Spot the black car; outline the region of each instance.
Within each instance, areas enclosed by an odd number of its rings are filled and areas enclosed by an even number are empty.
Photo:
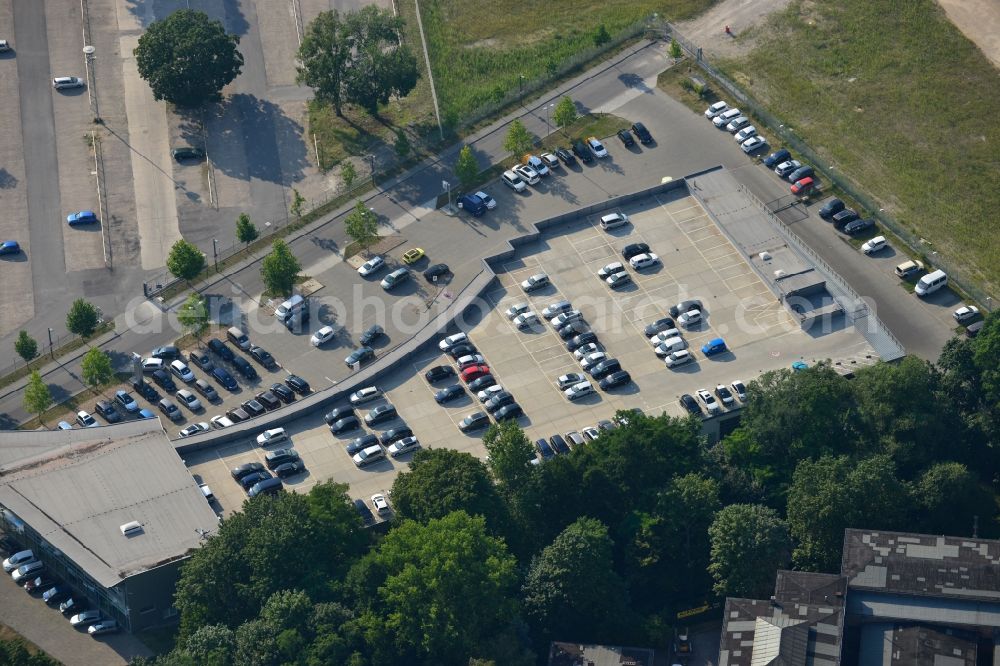
[[[449,267],[443,263],[439,263],[431,266],[423,272],[423,275],[428,282],[433,282],[435,278],[447,275],[450,271]]]
[[[250,474],[264,470],[264,465],[259,462],[251,462],[239,466],[231,470],[231,474],[234,479],[239,480]]]
[[[258,378],[257,372],[249,362],[241,356],[235,356],[233,360],[233,364],[237,371],[246,379],[251,381]]]
[[[397,441],[406,437],[411,437],[413,434],[412,430],[408,427],[403,426],[403,427],[396,428],[386,431],[381,438],[381,443],[383,446],[387,446]]]
[[[293,374],[287,377],[284,381],[287,386],[297,393],[305,395],[311,392],[311,387],[303,378]]]
[[[277,409],[282,404],[278,397],[270,391],[265,391],[256,395],[255,399],[267,409],[272,410]]]
[[[871,218],[855,220],[847,224],[843,229],[844,233],[851,235],[858,234],[875,226],[875,220]]]
[[[346,445],[346,451],[351,457],[366,448],[379,444],[379,440],[377,436],[370,433],[354,439]]]
[[[96,403],[95,407],[95,411],[111,424],[120,422],[122,417],[111,402],[106,400],[101,400]]]
[[[204,151],[201,148],[185,146],[172,150],[172,155],[176,161],[180,162],[183,160],[199,160],[204,159],[205,155]]]
[[[299,459],[299,453],[292,448],[280,449],[268,452],[265,456],[265,463],[268,468],[273,470],[278,466],[282,464],[294,461]]]
[[[478,350],[475,346],[469,343],[462,343],[450,348],[447,352],[452,358],[457,359],[467,355],[476,354]]]
[[[188,357],[191,363],[200,368],[206,372],[210,372],[214,366],[213,362],[207,352],[197,350],[189,352]]]
[[[804,178],[814,176],[814,168],[808,165],[803,165],[788,175],[787,180],[790,182],[794,183]]]
[[[349,366],[353,366],[374,358],[375,354],[374,350],[371,348],[366,346],[362,346],[352,352],[349,356],[345,358],[345,364]]]
[[[697,299],[689,299],[679,303],[676,305],[669,308],[669,312],[672,317],[676,317],[691,310],[695,310],[702,311],[702,302]]]
[[[304,308],[293,313],[287,318],[284,320],[284,324],[289,331],[296,332],[301,332],[304,325],[308,323],[310,319],[310,308]]]
[[[600,362],[591,368],[590,369],[591,376],[595,379],[602,379],[614,372],[621,371],[620,363],[617,359],[611,358]]]
[[[234,377],[226,369],[217,366],[212,371],[212,377],[223,387],[230,391],[234,391],[238,390],[238,385]]]
[[[831,219],[835,226],[840,227],[860,218],[858,214],[854,209],[845,208],[833,214]]]
[[[791,160],[791,153],[786,149],[781,149],[772,153],[765,158],[764,157],[763,163],[767,168],[772,169],[783,162]]]
[[[651,251],[649,245],[645,243],[634,243],[625,246],[621,252],[623,258],[627,260],[640,254],[647,254]]]
[[[438,391],[435,395],[435,399],[438,404],[443,404],[464,395],[464,390],[459,384],[453,384]]]
[[[549,437],[549,443],[556,452],[560,454],[567,454],[571,451],[562,436],[558,434]]]
[[[375,324],[364,331],[361,335],[359,341],[361,345],[366,346],[385,334],[383,327],[377,324]]]
[[[567,340],[581,334],[589,332],[591,330],[587,323],[582,320],[576,320],[566,324],[557,330],[561,340]]]
[[[274,468],[274,472],[277,477],[283,478],[295,475],[305,471],[305,465],[303,461],[299,460],[295,460],[281,464]]]
[[[371,425],[391,420],[397,417],[397,413],[396,408],[390,404],[383,404],[372,409],[365,417],[366,424]]]
[[[355,415],[355,411],[353,407],[347,406],[342,406],[333,409],[324,416],[325,422],[329,425],[345,417]]]
[[[594,159],[594,157],[588,146],[581,140],[573,141],[572,147],[572,151],[579,159],[585,163],[591,163]]]
[[[355,509],[362,520],[364,526],[371,526],[375,522],[373,513],[367,505],[362,499],[355,499],[353,502]]]
[[[278,366],[273,356],[261,347],[257,346],[252,346],[249,352],[252,358],[268,370],[275,370]]]
[[[599,386],[602,390],[607,391],[616,387],[625,385],[631,382],[631,376],[627,371],[621,370],[613,372],[599,381]]]
[[[634,122],[631,129],[641,143],[645,145],[652,143],[653,139],[650,133],[643,123],[639,122]]]
[[[544,460],[552,459],[555,455],[555,452],[549,444],[548,441],[543,438],[539,438],[535,443],[536,447]]]
[[[157,390],[150,384],[141,379],[139,380],[133,380],[131,384],[134,390],[144,398],[151,402],[157,402],[161,397]]]
[[[474,394],[488,387],[496,385],[496,379],[490,373],[474,380],[468,384],[468,390]]]
[[[498,422],[504,420],[517,418],[523,415],[523,410],[516,402],[502,407],[494,413],[494,417]]]
[[[566,349],[571,352],[572,352],[587,344],[598,342],[597,334],[592,331],[588,331],[571,338],[566,344]]]
[[[263,405],[254,399],[250,399],[241,404],[241,408],[254,417],[261,415],[266,411]]]
[[[235,356],[233,352],[223,341],[216,338],[212,338],[206,343],[208,348],[226,362],[232,362]]]
[[[617,132],[618,138],[622,141],[623,145],[627,148],[635,146],[635,141],[630,132],[626,129],[622,129]]]
[[[330,426],[331,433],[335,434],[339,434],[357,429],[361,425],[356,415],[351,414],[332,422]]]
[[[485,413],[480,411],[467,415],[458,425],[461,432],[468,432],[489,425],[489,418]]]
[[[69,598],[71,593],[68,588],[61,586],[56,586],[43,593],[43,599],[48,606],[56,606]]]
[[[819,216],[824,219],[830,219],[836,214],[844,210],[845,206],[844,202],[837,198],[833,198],[817,211]]]
[[[165,390],[171,392],[176,391],[176,385],[168,372],[162,369],[155,370],[151,376],[155,383]]]
[[[153,358],[158,358],[167,361],[171,361],[180,358],[180,350],[175,346],[162,346],[152,350],[150,356]]]
[[[455,370],[450,366],[440,365],[442,366],[436,366],[428,370],[425,374],[425,378],[429,383],[433,383],[455,375]]]
[[[239,423],[247,420],[252,417],[248,412],[243,409],[238,407],[227,411],[226,416],[234,423]]]
[[[270,391],[274,394],[281,400],[286,403],[292,403],[295,399],[295,395],[293,391],[286,386],[280,383],[275,383],[270,386]]]
[[[644,334],[648,339],[660,332],[667,330],[674,327],[674,320],[670,317],[664,317],[647,325],[644,329]]]
[[[214,402],[220,398],[216,390],[204,379],[197,379],[194,383],[194,388],[204,397],[210,402]]]
[[[702,411],[696,399],[689,394],[683,394],[680,398],[679,403],[680,401],[681,406],[691,414],[696,415],[702,415]]]
[[[238,480],[240,484],[245,491],[248,490],[261,481],[272,478],[272,475],[267,471],[263,469],[252,473]]]
[[[568,150],[562,147],[559,147],[554,151],[557,158],[561,160],[566,166],[571,166],[576,164],[576,159],[574,155]]]
[[[514,397],[509,391],[503,391],[496,394],[485,403],[485,409],[490,413],[494,413],[502,407],[511,404],[515,402]]]

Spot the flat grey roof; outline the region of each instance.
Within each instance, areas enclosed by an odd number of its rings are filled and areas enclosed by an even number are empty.
[[[0,469],[0,505],[17,516],[102,585],[110,588],[128,577],[182,557],[201,544],[204,534],[218,529],[218,519],[168,439],[158,420],[142,420],[101,428],[60,432],[0,431],[0,451],[10,446],[31,454],[16,461],[10,454]],[[142,523],[142,530],[130,537],[123,536],[119,526],[134,521]]]
[[[585,645],[577,643],[559,642],[554,642],[550,644],[549,666],[654,666],[654,655],[653,649],[643,648],[596,645]]]
[[[845,531],[842,570],[850,588],[908,595],[944,597],[978,602],[989,601],[1000,601],[1000,541],[969,538],[849,529]]]

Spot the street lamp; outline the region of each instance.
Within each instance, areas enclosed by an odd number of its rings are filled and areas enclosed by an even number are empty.
[[[213,249],[214,263],[216,272],[218,272],[218,267],[217,244],[218,240],[214,238],[212,239],[213,245]]]
[[[546,120],[547,134],[552,132],[551,131],[549,119],[551,110],[555,105],[555,103],[552,103],[545,106],[546,112]]]
[[[519,95],[523,95],[523,82],[525,78],[524,74],[519,74]]]
[[[54,351],[52,335],[53,330],[50,326],[48,329],[48,336],[50,348],[50,355],[54,360]]]
[[[370,165],[371,177],[372,185],[375,186],[375,155],[370,153],[367,157],[368,161],[369,159]]]

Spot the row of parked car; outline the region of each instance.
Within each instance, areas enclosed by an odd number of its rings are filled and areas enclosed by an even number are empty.
[[[119,627],[115,620],[104,617],[100,611],[91,608],[85,596],[48,573],[45,565],[31,549],[19,550],[17,544],[5,538],[3,545],[4,554],[8,556],[1,562],[5,573],[10,574],[14,582],[22,587],[29,594],[39,596],[47,605],[58,608],[62,615],[68,618],[73,627],[81,629],[85,628],[91,636],[95,636],[118,631]]]
[[[395,406],[388,402],[384,402],[371,409],[360,419],[355,410],[363,405],[384,397],[383,391],[374,385],[357,390],[349,396],[349,405],[335,408],[325,415],[324,419],[333,434],[340,435],[362,428],[362,422],[369,428],[397,419],[399,415]],[[405,424],[384,431],[381,435],[367,433],[353,439],[344,448],[357,467],[364,467],[384,458],[386,454],[395,457],[419,448],[419,441],[410,427]]]
[[[744,153],[749,155],[762,149],[767,146],[767,141],[759,135],[757,130],[751,123],[750,118],[746,116],[737,108],[731,108],[726,101],[720,101],[709,106],[705,113],[706,118],[710,119],[717,128],[726,130],[733,135],[735,140],[740,146]]]

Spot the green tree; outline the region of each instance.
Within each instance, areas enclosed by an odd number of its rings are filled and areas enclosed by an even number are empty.
[[[302,266],[284,241],[279,239],[272,245],[272,251],[264,258],[261,268],[261,276],[266,288],[270,293],[280,295],[290,295]]]
[[[507,551],[503,541],[488,534],[484,519],[458,511],[423,525],[410,520],[403,521],[387,534],[376,550],[361,560],[348,575],[347,586],[359,609],[358,624],[367,639],[372,663],[406,663],[465,664],[489,638],[498,634],[513,621],[516,612],[515,589],[517,581],[516,561]]]
[[[15,342],[15,350],[20,357],[27,362],[35,358],[38,354],[38,346],[36,341],[25,331],[21,329]]]
[[[365,206],[359,199],[354,209],[345,219],[345,230],[348,236],[364,250],[379,241],[378,226],[378,221],[374,211]]]
[[[292,191],[292,202],[290,206],[290,212],[297,217],[301,217],[303,211],[302,206],[306,203],[306,199],[301,195],[297,189],[293,188]]]
[[[416,85],[419,75],[416,59],[403,38],[404,19],[387,10],[371,5],[367,5],[346,17],[354,47],[343,76],[344,97],[349,101],[360,106],[374,116],[378,116],[378,107],[387,103],[391,97],[405,97]]]
[[[36,369],[30,375],[27,383],[25,387],[24,398],[24,406],[27,411],[39,417],[52,406],[53,400],[50,390],[41,377]]]
[[[235,649],[235,636],[233,630],[221,624],[213,624],[201,627],[194,631],[183,643],[183,652],[192,659],[195,664],[207,664],[215,666],[228,666],[233,663],[232,660]]]
[[[178,321],[188,332],[197,336],[203,331],[208,324],[208,313],[204,298],[196,292],[191,294],[180,307],[177,314]]]
[[[70,332],[83,337],[88,337],[93,334],[98,325],[100,317],[98,309],[92,304],[82,299],[78,299],[73,302],[67,316],[66,327]]]
[[[534,144],[534,138],[519,119],[516,119],[511,122],[503,143],[503,148],[513,156],[518,159],[524,154],[530,151]]]
[[[952,534],[963,535],[971,532],[973,523],[977,515],[984,530],[995,534],[994,521],[997,512],[996,503],[989,491],[982,486],[978,478],[963,464],[956,462],[940,462],[928,468],[913,486],[911,492],[913,505],[919,508],[919,530],[932,534]]]
[[[602,23],[598,25],[593,34],[593,41],[595,45],[599,47],[611,41],[611,36],[608,31],[606,25]]]
[[[83,380],[95,390],[111,381],[114,375],[114,372],[109,355],[97,347],[93,347],[84,355],[81,362]]]
[[[164,100],[181,107],[193,107],[220,100],[222,89],[239,75],[243,64],[243,58],[237,47],[239,36],[227,34],[221,22],[211,19],[203,12],[186,9],[175,11],[163,20],[153,22],[140,37],[134,53],[139,74],[149,85],[156,100]]]
[[[974,360],[980,375],[982,385],[990,401],[994,404],[1000,403],[1000,314],[993,312],[987,316],[979,333],[974,340]]]
[[[238,241],[243,243],[247,246],[259,237],[259,232],[257,228],[246,213],[241,213],[238,218],[236,224],[236,236]]]
[[[174,243],[167,258],[166,265],[168,269],[175,277],[189,281],[196,277],[204,268],[206,260],[205,255],[193,244],[183,238]]]
[[[592,518],[582,517],[562,531],[532,562],[523,587],[523,600],[525,612],[535,631],[539,644],[546,646],[556,636],[561,640],[602,642],[614,639],[628,620],[626,587],[613,569],[613,543],[604,524]]]
[[[670,56],[676,60],[682,57],[683,52],[679,43],[676,39],[672,39],[669,50]]]
[[[421,449],[414,454],[409,470],[399,474],[392,486],[392,496],[396,514],[399,518],[415,520],[422,523],[441,518],[456,510],[464,510],[471,515],[482,515],[493,534],[501,534],[507,525],[506,506],[494,486],[484,463],[466,452],[459,452],[452,449]]]
[[[397,155],[401,158],[405,158],[410,153],[412,148],[409,139],[406,134],[402,129],[396,129],[396,137],[394,143],[394,149]]]
[[[11,639],[0,639],[0,663],[9,666],[59,666],[60,662],[50,657],[46,653],[39,651],[32,653],[28,650],[24,642],[19,637]]]
[[[348,159],[342,163],[340,173],[341,178],[346,188],[350,190],[356,179],[358,174],[352,162]]]
[[[817,460],[803,460],[795,470],[793,482],[788,494],[787,509],[788,522],[797,543],[793,556],[796,567],[811,571],[830,572],[839,570],[845,528],[890,529],[905,531],[911,527],[905,520],[908,507],[907,490],[896,476],[895,464],[888,455],[878,455],[860,461],[844,456],[835,457],[825,456]]]
[[[458,159],[455,168],[455,173],[459,180],[463,188],[468,188],[475,184],[480,174],[480,166],[478,161],[470,146],[464,145],[460,151]]]
[[[322,12],[308,25],[296,58],[299,62],[297,80],[301,84],[307,85],[314,90],[315,98],[320,103],[332,105],[336,114],[341,117],[344,98],[344,78],[355,42],[348,25],[335,10]]]
[[[535,457],[534,448],[516,421],[506,420],[491,425],[483,437],[483,442],[488,454],[487,465],[501,492],[509,498],[518,493],[524,488],[534,469],[530,463]]]
[[[575,104],[569,96],[563,96],[556,105],[553,112],[553,119],[556,125],[561,128],[565,128],[577,120],[578,116]]]
[[[743,504],[732,504],[719,511],[709,529],[711,544],[711,562],[708,569],[715,581],[714,589],[719,595],[726,596],[757,598],[765,597],[773,587],[776,569],[785,566],[788,561],[790,546],[788,526],[773,509],[761,505]]]

